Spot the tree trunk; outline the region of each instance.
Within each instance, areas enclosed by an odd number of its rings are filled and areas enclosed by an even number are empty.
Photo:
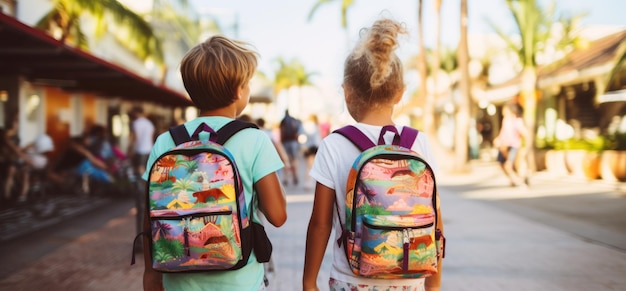
[[[536,129],[536,112],[537,102],[536,89],[537,75],[534,67],[527,66],[523,69],[522,76],[522,90],[521,94],[524,110],[523,117],[529,132],[527,139],[524,143],[525,145],[525,152],[527,156],[527,176],[536,171],[536,167],[534,155],[534,140]]]
[[[425,101],[424,105],[424,109],[422,113],[423,124],[422,127],[423,131],[429,136],[431,140],[435,140],[434,119],[434,97],[432,94],[428,94],[427,81],[427,67],[426,50],[424,42],[423,29],[423,0],[419,0],[418,5],[418,33],[419,47],[420,51],[418,69],[419,67],[420,85],[420,89],[418,92],[418,98]]]
[[[436,129],[434,125],[435,114],[435,110],[436,102],[439,97],[438,73],[440,69],[441,65],[440,57],[441,47],[441,4],[442,0],[435,0],[435,12],[436,10],[435,18],[436,26],[435,24],[436,32],[435,36],[436,38],[436,44],[435,49],[433,53],[433,64],[431,72],[431,76],[433,80],[433,87],[429,96],[431,102],[429,105],[432,107],[429,109],[432,113],[433,122],[431,130],[434,137],[436,137]]]
[[[470,122],[470,90],[469,71],[468,67],[469,63],[469,57],[467,37],[467,0],[461,0],[460,39],[457,54],[461,78],[459,83],[461,97],[459,101],[455,120],[456,124],[455,137],[455,156],[454,169],[458,171],[463,172],[467,170],[468,152],[468,137]]]

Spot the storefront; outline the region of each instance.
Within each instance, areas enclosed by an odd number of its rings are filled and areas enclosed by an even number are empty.
[[[24,24],[12,17],[0,12],[0,127],[5,127],[8,121],[18,119],[20,126],[20,134],[26,142],[38,133],[45,132],[52,136],[56,143],[94,123],[105,123],[110,126],[112,113],[122,113],[133,104],[144,104],[160,114],[173,114],[175,109],[192,106],[191,100],[182,92],[175,91],[136,74],[122,67],[60,42],[42,31]]]

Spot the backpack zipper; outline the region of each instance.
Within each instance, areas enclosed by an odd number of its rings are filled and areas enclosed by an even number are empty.
[[[178,220],[184,218],[194,218],[210,216],[227,215],[228,215],[232,214],[232,210],[223,210],[225,211],[210,212],[198,213],[186,214],[171,216],[150,216],[151,220]]]

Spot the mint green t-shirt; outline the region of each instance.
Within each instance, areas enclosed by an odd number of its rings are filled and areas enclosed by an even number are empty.
[[[246,204],[250,205],[253,191],[253,185],[263,177],[280,169],[284,166],[273,144],[269,138],[263,131],[254,129],[244,129],[229,139],[224,145],[234,157],[245,191]],[[204,273],[182,273],[178,274],[168,273],[163,273],[163,285],[167,291],[186,290],[257,290],[263,282],[264,270],[263,265],[257,261],[253,251],[247,265],[240,269],[231,271]],[[145,173],[141,177],[147,181],[149,170],[156,159],[162,154],[176,146],[168,131],[158,137],[149,156]],[[190,136],[199,125],[204,122],[216,131],[233,119],[224,117],[199,117],[184,124]],[[260,221],[256,215],[254,221]]]

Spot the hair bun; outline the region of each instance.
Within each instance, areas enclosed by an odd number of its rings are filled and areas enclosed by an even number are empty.
[[[389,19],[382,19],[375,22],[367,32],[363,40],[363,53],[368,59],[370,64],[373,68],[373,72],[369,81],[373,89],[382,85],[392,72],[394,51],[398,46],[398,35],[402,33],[407,33],[406,29],[399,23]]]

